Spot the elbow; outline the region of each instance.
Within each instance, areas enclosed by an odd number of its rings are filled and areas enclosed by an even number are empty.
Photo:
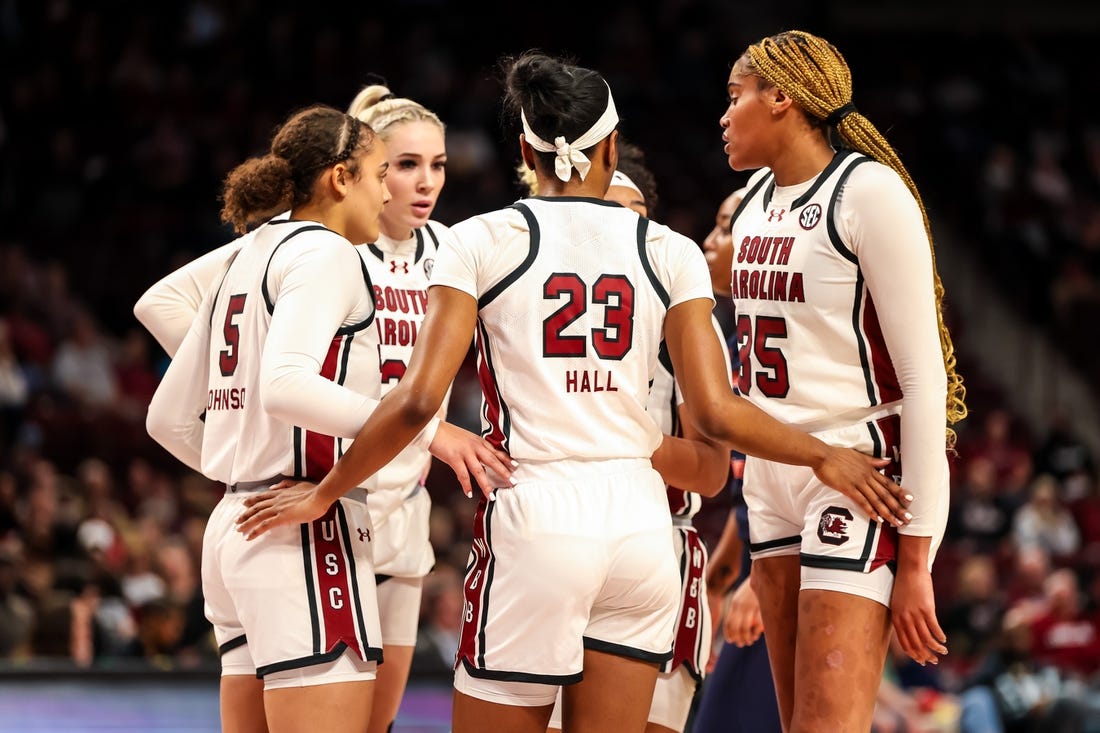
[[[150,302],[148,291],[138,299],[133,308],[133,313],[136,319],[144,326],[148,329],[151,318],[152,305]]]
[[[402,395],[399,387],[391,396],[400,400],[399,409],[403,421],[407,424],[420,428],[427,424],[431,419],[437,415],[442,400],[427,390],[409,390]]]
[[[727,416],[718,403],[714,402],[707,402],[696,409],[693,405],[692,414],[695,426],[703,436],[712,441],[724,443],[728,441]]]
[[[730,467],[729,453],[724,447],[712,446],[707,456],[701,471],[699,493],[705,497],[715,497],[725,488],[728,482]]]

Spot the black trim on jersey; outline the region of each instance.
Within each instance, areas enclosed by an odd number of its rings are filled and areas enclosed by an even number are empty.
[[[256,678],[261,679],[268,674],[330,662],[335,660],[349,648],[346,642],[341,641],[328,652],[276,663],[256,668]],[[366,661],[383,662],[383,649],[371,647],[366,649]]]
[[[294,478],[299,478],[304,477],[304,450],[302,447],[303,439],[302,428],[295,426],[293,427],[294,457]]]
[[[774,174],[769,172],[762,177],[745,195],[734,211],[731,217],[730,231],[732,232],[733,225],[736,220],[744,209],[748,206],[752,199],[759,191],[770,179],[774,178]]]
[[[530,673],[481,669],[473,666],[466,658],[460,660],[469,676],[480,679],[487,679],[497,681],[520,682],[558,685],[573,684],[582,680],[582,673],[578,673],[566,675],[543,675]]]
[[[864,281],[861,269],[857,268],[852,317],[852,323],[868,396],[870,407],[880,403],[876,396],[866,342],[860,326],[860,316],[863,309],[863,299]]]
[[[265,267],[261,284],[261,291],[264,298],[266,307],[269,315],[273,313],[275,305],[271,298],[267,280],[271,262],[279,248],[290,239],[302,233],[310,231],[333,231],[321,225],[315,224],[302,227],[285,236],[273,249],[268,261]],[[293,220],[287,220],[287,224]],[[275,223],[284,223],[282,222],[272,222]]]
[[[863,573],[871,556],[871,551],[874,546],[874,540],[879,526],[878,522],[871,520],[868,524],[868,528],[862,553],[860,558],[856,559],[800,553],[800,564],[805,567],[847,570]]]
[[[636,234],[638,252],[642,266],[653,288],[667,310],[670,304],[670,295],[656,276],[648,257],[646,243],[646,238],[650,219],[639,216]]]
[[[247,638],[245,634],[242,634],[218,646],[219,657],[234,649],[241,647],[247,643]]]
[[[479,666],[485,667],[485,632],[488,618],[490,589],[495,567],[495,554],[492,550],[492,541],[491,518],[495,508],[495,502],[487,502],[483,497],[481,501],[486,505],[483,522],[485,529],[485,544],[488,557],[482,591],[480,595],[480,616],[476,647]]]
[[[575,202],[590,203],[613,208],[625,208],[621,204],[603,199],[591,197],[577,196],[532,196],[531,199],[549,202]]]
[[[674,385],[670,398],[670,411],[671,421],[669,434],[677,437],[682,436],[676,396],[676,389]],[[658,355],[658,360],[661,366],[674,378],[674,371],[670,355],[666,341],[662,339],[659,346]],[[652,388],[652,379],[650,386]]]
[[[336,504],[340,520],[340,526],[343,537],[344,550],[348,564],[348,571],[351,581],[351,589],[358,629],[362,647],[369,655],[370,643],[366,631],[363,607],[358,583],[354,553],[351,545],[350,532],[345,510],[338,500]]]
[[[532,265],[537,257],[540,241],[540,231],[537,220],[529,208],[518,202],[510,207],[520,212],[527,222],[529,229],[529,251],[527,256],[519,266],[483,294],[478,301],[479,310],[487,306],[506,289],[523,275]]]
[[[423,255],[425,245],[422,230],[419,228],[414,231],[416,238],[416,247],[414,257],[414,264],[418,263]]]
[[[750,552],[761,552],[777,548],[782,547],[800,544],[801,540],[801,535],[794,535],[775,539],[759,543],[750,543]]]
[[[363,330],[373,324],[376,314],[374,291],[373,283],[370,277],[368,269],[364,260],[360,257],[358,258],[371,307],[370,315],[364,320],[358,323],[342,326],[337,330],[336,335],[340,336],[347,335]]]
[[[831,194],[826,220],[828,236],[833,247],[841,256],[858,266],[858,258],[841,239],[835,223],[835,214],[840,192],[851,173],[858,166],[872,159],[861,156],[850,165],[838,178]]]
[[[392,579],[394,576],[383,574],[375,574],[375,581],[377,586],[387,581]]]
[[[650,652],[623,645],[603,641],[584,636],[582,638],[584,648],[651,663],[663,664],[672,658],[674,653],[673,648],[664,653]]]
[[[500,410],[500,429],[503,435],[501,449],[507,452],[510,441],[510,411],[506,404],[500,391],[500,383],[495,374],[487,330],[485,329],[483,321],[479,317],[478,328],[480,332],[482,347],[484,351],[484,362],[492,380]],[[487,432],[483,432],[482,437],[487,437],[492,431],[491,426]],[[489,401],[485,400],[485,410],[487,411]]]
[[[384,262],[384,253],[377,247],[375,243],[371,243],[366,245],[368,251],[376,257],[380,261]]]
[[[349,358],[354,334],[349,334],[342,344],[342,357],[341,355],[339,370],[336,376],[336,383],[343,385],[347,377]]]
[[[791,203],[790,208],[792,211],[805,205],[842,163],[851,156],[856,154],[854,150],[846,149],[835,154],[826,167],[824,168],[810,188]],[[838,182],[833,194],[834,199],[839,188],[847,174],[847,171]]]
[[[309,605],[312,631],[312,639],[314,655],[319,654],[321,645],[320,616],[317,609],[316,592],[313,578],[314,566],[311,549],[312,545],[310,541],[310,523],[302,523],[300,526],[307,596]],[[262,677],[258,668],[257,676]],[[295,428],[296,433],[301,429]]]
[[[438,252],[440,246],[439,239],[430,226],[430,224],[426,223],[423,228],[423,229],[427,231],[433,243],[435,252]],[[424,253],[418,249],[417,262],[419,262],[420,256]]]

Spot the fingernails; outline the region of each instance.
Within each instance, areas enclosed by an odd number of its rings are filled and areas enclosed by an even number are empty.
[[[492,502],[496,501],[496,497],[495,490],[488,495],[488,500]]]
[[[473,496],[473,492],[471,491],[466,491],[465,494],[467,498],[472,498]]]
[[[910,512],[905,512],[903,515],[906,521],[908,521],[912,520],[913,516]]]
[[[509,482],[514,486],[518,484],[518,481],[514,478],[516,477],[509,477]]]
[[[513,468],[514,467],[518,467],[519,465],[519,463],[513,459],[510,462]]]
[[[883,524],[884,520],[882,516],[878,515],[876,515],[876,521],[881,524],[882,522]]]
[[[906,494],[904,497],[907,502],[909,502],[913,501],[914,497],[912,494]]]

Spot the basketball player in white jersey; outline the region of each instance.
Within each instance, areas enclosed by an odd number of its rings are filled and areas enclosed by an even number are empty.
[[[207,612],[222,652],[222,729],[230,731],[364,730],[370,714],[375,669],[381,650],[370,543],[373,530],[361,488],[339,499],[316,521],[275,532],[258,545],[247,545],[232,528],[246,495],[266,489],[285,476],[322,476],[339,454],[339,436],[352,436],[378,402],[375,372],[349,368],[348,357],[354,341],[368,334],[374,315],[374,297],[363,262],[349,242],[377,238],[379,213],[388,195],[384,181],[387,166],[385,145],[360,120],[328,107],[317,106],[293,115],[275,135],[269,155],[247,161],[226,178],[224,217],[240,231],[289,207],[290,219],[265,223],[235,256],[204,300],[152,402],[147,423],[151,434],[183,462],[226,484],[227,492],[210,517],[204,539],[202,575]],[[454,442],[449,451],[463,464],[487,461],[497,470],[508,469],[480,440],[433,423],[417,438],[422,443]]]
[[[767,413],[814,433],[823,440],[890,458],[887,470],[912,496],[911,521],[899,531],[822,486],[808,470],[749,457],[743,488],[749,509],[754,584],[760,603],[783,725],[787,731],[869,730],[892,622],[904,650],[920,664],[934,663],[948,650],[935,613],[930,567],[945,526],[948,507],[948,468],[945,453],[945,425],[965,416],[961,379],[955,374],[953,348],[940,313],[941,286],[934,267],[927,222],[917,189],[886,139],[852,106],[850,70],[834,46],[808,33],[793,30],[753,43],[735,63],[729,78],[729,108],[720,120],[729,164],[734,170],[758,169],[733,220],[732,290],[740,348],[740,391]],[[830,145],[831,127],[849,148],[837,151]]]
[[[429,281],[445,226],[430,219],[445,180],[446,153],[443,124],[435,114],[413,100],[395,97],[385,85],[375,84],[361,89],[347,111],[371,126],[386,144],[389,154],[388,188],[392,197],[381,213],[379,238],[357,247],[370,275],[375,292],[378,378],[382,397],[394,388],[405,372],[425,316]],[[422,446],[410,445],[366,482],[368,508],[377,533],[373,546],[385,663],[378,668],[371,722],[367,733],[387,733],[395,718],[406,686],[416,641],[423,581],[436,560],[428,536],[431,503],[424,485],[432,457]],[[444,400],[437,415],[444,417],[448,400]]]
[[[572,731],[644,731],[659,665],[671,656],[679,587],[664,480],[684,486],[698,471],[704,455],[697,442],[663,438],[645,407],[663,335],[694,420],[709,438],[778,460],[813,465],[823,479],[889,516],[902,511],[893,484],[874,469],[882,462],[848,449],[837,449],[779,423],[732,393],[711,319],[710,282],[701,252],[692,241],[604,199],[616,164],[617,112],[608,86],[598,73],[530,52],[508,65],[508,96],[524,125],[520,152],[538,176],[540,196],[457,224],[441,249],[430,291],[431,305],[405,378],[378,408],[347,452],[319,486],[299,485],[248,500],[238,529],[253,540],[283,526],[324,515],[332,501],[386,464],[434,415],[467,351],[466,333],[477,328],[485,403],[483,429],[490,442],[516,454],[515,490],[497,491],[479,506],[465,588],[463,625],[456,669],[453,729],[458,733],[496,729],[532,733],[545,731],[558,687],[564,685],[564,729]]]
[[[395,98],[385,86],[371,85],[360,91],[347,111],[371,126],[388,147],[387,188],[392,196],[382,211],[377,241],[357,246],[373,285],[376,311],[369,338],[356,338],[349,349],[349,359],[370,394],[385,395],[403,375],[424,315],[428,280],[444,226],[429,219],[445,180],[444,126],[435,114],[410,99]],[[378,669],[369,733],[385,733],[395,718],[406,683],[415,642],[423,576],[431,569],[435,558],[427,535],[431,501],[423,483],[432,459],[427,449],[410,445],[390,465],[366,482],[368,508],[375,528],[373,547],[385,661]],[[135,314],[172,356],[193,318],[203,294],[215,284],[227,261],[256,236],[254,231],[191,262],[149,288],[135,306]]]
[[[707,571],[707,550],[693,524],[693,519],[702,507],[703,494],[686,491],[693,486],[680,487],[668,486],[667,495],[673,526],[673,544],[677,566],[680,570],[680,593],[672,657],[663,663],[659,671],[647,720],[646,733],[682,733],[686,725],[695,693],[705,674],[712,638],[712,618],[702,590]],[[681,392],[675,383],[667,347],[662,343],[646,409],[663,434],[695,439],[700,437],[683,404]],[[604,200],[615,201],[646,218],[657,199],[655,180],[645,166],[641,150],[620,140],[618,162]],[[559,689],[549,723],[549,733],[562,730],[562,694]],[[716,456],[716,464],[723,474],[729,469],[725,450]],[[722,349],[726,360],[726,373],[730,374],[728,350]],[[714,320],[716,335],[724,340],[719,324]]]

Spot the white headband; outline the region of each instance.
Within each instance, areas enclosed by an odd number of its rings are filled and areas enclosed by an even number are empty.
[[[644,195],[640,188],[625,174],[620,171],[616,170],[613,174],[610,186],[614,186],[625,187],[633,190],[644,199]]]
[[[557,136],[552,144],[545,141],[532,130],[524,112],[521,108],[521,119],[526,140],[536,150],[542,152],[555,152],[555,174],[561,180],[567,182],[571,177],[573,168],[575,166],[583,182],[592,163],[581,151],[594,145],[609,135],[617,126],[619,119],[609,86],[607,106],[601,116],[587,131],[571,142],[567,142],[563,136]]]

